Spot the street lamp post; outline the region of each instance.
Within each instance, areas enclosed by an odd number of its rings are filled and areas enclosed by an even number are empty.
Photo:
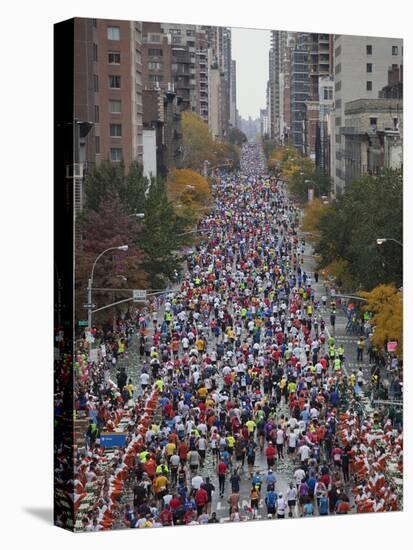
[[[403,243],[393,238],[378,238],[376,239],[377,245],[381,245],[386,242],[388,241],[392,241],[396,243],[400,246],[403,247]]]
[[[87,289],[88,293],[88,305],[87,303],[88,311],[88,329],[91,330],[92,326],[92,291],[93,279],[95,267],[99,259],[106,253],[113,250],[120,250],[126,252],[128,249],[128,245],[122,245],[117,247],[111,247],[105,250],[98,255],[95,260],[93,264],[90,277],[88,281],[88,285]]]

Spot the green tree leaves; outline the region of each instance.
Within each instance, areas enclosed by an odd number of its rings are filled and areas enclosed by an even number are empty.
[[[315,248],[321,258],[320,267],[326,267],[334,261],[346,261],[350,278],[357,287],[350,290],[369,290],[381,283],[393,283],[400,287],[402,283],[402,248],[390,241],[378,247],[376,239],[382,237],[393,238],[402,241],[403,206],[402,201],[403,186],[401,172],[389,170],[378,176],[364,176],[346,187],[346,192],[340,196],[322,216],[318,224],[319,238]]]

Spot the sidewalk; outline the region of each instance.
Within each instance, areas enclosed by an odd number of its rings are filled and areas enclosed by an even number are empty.
[[[357,362],[357,342],[359,337],[355,335],[348,335],[346,332],[347,319],[341,307],[337,307],[335,327],[334,333],[330,324],[330,314],[329,309],[321,306],[320,313],[326,323],[326,333],[328,338],[331,334],[334,337],[338,345],[343,345],[345,352],[345,361],[343,367],[345,374],[349,376],[352,372],[356,373],[360,367],[365,374],[365,379],[366,385],[369,385],[370,379],[370,366],[367,352],[365,349],[364,357],[362,362]],[[306,241],[303,268],[306,273],[311,276],[311,285],[315,290],[316,298],[321,301],[321,297],[325,292],[324,281],[323,277],[319,275],[318,283],[315,282],[314,275],[316,264],[312,244]]]

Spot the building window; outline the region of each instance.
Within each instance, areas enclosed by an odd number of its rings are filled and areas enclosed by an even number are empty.
[[[114,138],[118,138],[122,137],[122,125],[120,124],[110,124],[110,137]]]
[[[150,74],[149,77],[149,81],[152,82],[156,82],[158,83],[163,82],[163,77],[162,75],[154,74],[156,75]]]
[[[93,78],[94,88],[94,92],[98,92],[99,90],[99,80],[98,75],[95,75],[94,73]]]
[[[393,118],[393,123],[395,131],[396,130],[400,129],[399,128],[398,118],[396,117],[397,118]]]
[[[341,99],[337,99],[335,102],[335,108],[337,109],[341,109],[342,104],[342,100]]]
[[[119,100],[109,100],[109,110],[110,114],[120,114],[121,112],[121,101]]]
[[[108,26],[107,29],[107,39],[110,40],[114,40],[119,41],[120,39],[120,27],[114,26]]]
[[[161,57],[163,56],[163,50],[158,48],[149,48],[148,51],[148,56]]]
[[[341,56],[341,45],[339,45],[335,50],[335,55],[336,59],[340,54]]]
[[[341,63],[338,63],[335,67],[335,74],[339,74],[341,71]]]
[[[333,98],[333,91],[332,87],[324,87],[323,90],[323,98],[324,100],[328,100]]]
[[[366,66],[366,72],[368,73],[372,73],[372,67],[373,67],[372,63],[367,63]]]
[[[370,117],[370,126],[372,126],[376,127],[377,125],[377,118],[375,117]]]
[[[160,34],[149,34],[148,37],[148,42],[153,43],[159,43],[161,42],[161,38]]]
[[[366,84],[366,90],[368,91],[372,91],[373,87],[372,86],[372,81],[367,81]]]
[[[93,45],[93,61],[96,62],[98,61],[98,46],[95,42]]]
[[[122,148],[111,148],[110,151],[110,160],[114,162],[117,162],[122,161]]]
[[[398,55],[398,46],[392,46],[392,55]]]
[[[95,105],[94,107],[95,121],[97,124],[99,121],[99,105]]]
[[[335,83],[335,91],[337,91],[341,90],[341,80],[337,81]]]
[[[149,62],[148,64],[148,68],[152,70],[161,70],[162,68],[162,63],[160,62]]]
[[[121,85],[121,79],[120,75],[109,75],[109,88],[114,89],[120,89]]]
[[[111,64],[120,64],[120,52],[118,51],[109,51],[108,54],[108,63]]]
[[[100,136],[95,136],[95,150],[96,154],[100,154]]]
[[[366,54],[368,55],[372,55],[373,51],[373,46],[371,45],[366,45]]]

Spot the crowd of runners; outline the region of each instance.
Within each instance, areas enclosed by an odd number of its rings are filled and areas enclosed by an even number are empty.
[[[217,508],[227,507],[226,521],[234,522],[258,518],[273,519],[398,509],[399,502],[387,472],[390,463],[402,471],[402,426],[385,415],[364,416],[353,405],[353,396],[363,390],[363,376],[345,375],[345,351],[328,332],[323,316],[330,316],[304,267],[304,241],[299,232],[299,211],[289,199],[282,181],[266,174],[265,161],[258,145],[252,144],[243,147],[240,172],[221,176],[214,187],[214,207],[201,223],[203,242],[189,254],[180,285],[166,297],[161,306],[134,311],[115,334],[100,334],[106,356],[92,363],[80,352],[76,359],[76,406],[79,418],[87,418],[86,444],[79,446],[76,458],[76,476],[70,486],[79,529],[91,531],[125,527],[138,528],[223,522]],[[109,450],[99,444],[101,432],[118,431],[127,432],[126,445]],[[128,373],[128,368],[119,368],[133,344],[138,348],[139,366],[135,380]]]

